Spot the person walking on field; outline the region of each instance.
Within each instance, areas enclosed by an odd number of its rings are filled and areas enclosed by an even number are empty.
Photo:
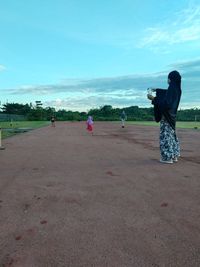
[[[53,116],[51,116],[51,126],[54,127],[55,127],[55,117]]]
[[[181,76],[179,72],[175,70],[169,73],[168,78],[168,82],[169,86],[167,90],[156,89],[156,95],[155,97],[150,94],[146,95],[152,102],[154,106],[154,111],[155,117],[157,122],[160,121],[160,150],[161,156],[160,163],[166,163],[171,164],[178,161],[178,157],[180,157],[180,148],[179,141],[176,135],[176,122],[177,110],[180,102],[181,96]]]
[[[93,136],[93,123],[94,125],[92,116],[88,116],[87,123],[86,121],[87,127],[88,132],[91,132]]]
[[[125,128],[125,122],[127,119],[127,117],[125,111],[123,110],[120,116],[121,121],[122,125],[122,128]]]

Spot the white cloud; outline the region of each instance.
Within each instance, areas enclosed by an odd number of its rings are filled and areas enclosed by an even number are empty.
[[[18,95],[22,94],[41,95],[48,95],[64,93],[67,95],[88,95],[97,94],[101,95],[104,94],[108,95],[110,94],[112,95],[116,93],[119,94],[126,92],[134,92],[137,94],[142,90],[143,90],[150,86],[157,84],[161,85],[163,80],[164,80],[167,73],[154,73],[152,74],[135,75],[112,77],[102,78],[86,80],[77,80],[75,84],[74,80],[71,85],[70,81],[65,80],[65,82],[61,84],[43,85],[26,85],[19,88],[13,89],[9,89],[10,93]]]
[[[61,83],[49,85],[28,85],[15,89],[9,89],[11,95],[29,95],[32,97],[43,95],[43,99],[47,99],[45,105],[61,109],[62,108],[76,110],[86,110],[94,107],[98,107],[107,104],[114,106],[128,106],[132,105],[145,106],[150,106],[150,105],[146,98],[147,89],[148,87],[167,88],[167,78],[168,72],[177,69],[182,74],[182,86],[183,92],[181,101],[181,105],[190,105],[191,107],[196,106],[196,99],[200,99],[200,90],[199,92],[200,84],[200,57],[195,60],[179,62],[169,65],[167,71],[140,75],[131,75],[115,77],[106,77],[97,79],[79,80],[65,80]],[[54,98],[54,100],[47,100]]]
[[[4,65],[0,65],[0,71],[4,71],[6,68]]]
[[[158,26],[153,27],[145,29],[145,36],[139,44],[139,48],[146,47],[153,48],[157,46],[164,45],[164,48],[169,45],[178,44],[193,41],[200,41],[200,6],[192,6],[177,13],[172,16],[169,21],[165,21],[165,22]]]
[[[140,96],[135,96],[131,97],[123,96],[118,97],[116,96],[100,95],[102,96],[92,95],[94,96],[71,97],[61,100],[53,100],[44,102],[44,106],[49,106],[53,107],[57,109],[64,109],[76,111],[86,111],[93,108],[98,108],[101,106],[107,105],[111,105],[114,107],[121,107],[138,105],[139,106],[149,106],[149,101]]]

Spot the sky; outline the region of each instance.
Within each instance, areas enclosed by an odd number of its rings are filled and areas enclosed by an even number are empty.
[[[142,0],[103,0],[99,1],[91,0],[12,0],[6,1],[0,0],[0,103],[35,103],[35,101],[42,101],[44,107],[50,106],[59,109],[85,111],[105,105],[122,108],[128,106],[151,107],[150,103],[146,97],[148,87],[167,88],[167,76],[170,71],[178,70],[182,77],[182,95],[180,108],[200,108],[200,0]]]

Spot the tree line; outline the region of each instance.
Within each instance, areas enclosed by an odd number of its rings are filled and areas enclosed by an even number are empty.
[[[134,106],[127,107],[121,108],[114,108],[110,105],[105,105],[99,108],[91,109],[87,112],[72,111],[68,110],[68,111],[64,109],[56,110],[52,107],[47,107],[43,108],[42,105],[23,104],[15,103],[7,103],[2,105],[0,113],[4,114],[8,114],[23,115],[28,120],[34,120],[43,121],[50,120],[51,116],[55,116],[56,120],[63,121],[81,121],[86,120],[88,115],[93,115],[94,120],[103,121],[115,121],[119,120],[121,112],[124,110],[127,116],[127,120],[134,121],[154,121],[154,112],[153,107],[145,108]],[[195,120],[200,121],[200,109],[196,108],[189,109],[179,110],[177,116],[177,120],[182,121],[193,121]]]

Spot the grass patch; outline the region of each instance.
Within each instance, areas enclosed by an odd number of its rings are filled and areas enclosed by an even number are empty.
[[[153,121],[127,121],[128,124],[131,124],[145,126],[159,126],[159,124]]]
[[[200,129],[200,122],[194,122],[196,121],[190,122],[185,122],[179,121],[176,123],[176,127],[178,128],[193,129],[195,128]],[[150,126],[159,126],[159,123],[157,123],[153,121],[137,121],[129,122],[129,121],[126,123],[131,124],[139,125]]]
[[[10,122],[0,122],[0,128],[2,128],[2,138],[6,138],[10,136],[12,136],[16,134],[15,130],[18,129],[23,128],[27,128],[34,129],[49,125],[49,122],[47,121],[13,121],[12,123]]]
[[[197,127],[199,130],[200,128],[200,122],[194,122],[196,121],[192,122],[177,122],[177,127],[180,128],[184,128],[193,129]]]

